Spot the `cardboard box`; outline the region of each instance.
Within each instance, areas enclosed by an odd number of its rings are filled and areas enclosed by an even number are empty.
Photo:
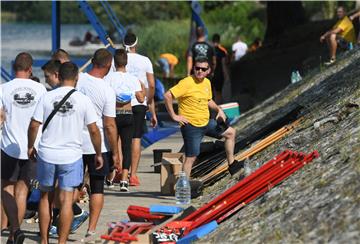
[[[161,169],[161,178],[160,180],[161,194],[166,195],[174,195],[175,193],[175,186],[179,173],[182,169],[183,155],[183,153],[163,153]]]

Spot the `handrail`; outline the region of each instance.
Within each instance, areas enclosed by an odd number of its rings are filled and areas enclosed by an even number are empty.
[[[8,73],[1,65],[1,77],[7,82],[13,79],[13,77],[9,74],[11,73]]]
[[[126,30],[122,24],[121,24],[119,20],[116,16],[110,5],[107,0],[104,0],[100,1],[101,4],[105,10],[109,18],[113,25],[117,30],[122,38],[125,36]]]

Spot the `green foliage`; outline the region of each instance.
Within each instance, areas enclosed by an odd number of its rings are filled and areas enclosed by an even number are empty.
[[[219,33],[221,35],[222,43],[226,46],[228,46],[235,41],[237,36],[242,36],[242,39],[249,44],[257,37],[262,38],[265,30],[264,22],[262,22],[259,18],[255,17],[253,13],[258,9],[263,8],[262,6],[254,2],[231,2],[230,4],[226,4],[223,8],[216,8],[208,13],[204,12],[202,15],[204,20],[207,24],[210,36],[215,33]]]
[[[181,75],[185,72],[186,68],[185,67],[186,62],[185,55],[188,45],[189,32],[190,20],[182,20],[180,21],[154,21],[150,22],[145,26],[135,26],[133,29],[134,33],[139,37],[139,41],[138,48],[139,52],[148,56],[154,64],[161,53],[169,52],[175,54],[179,59],[179,64],[175,68],[175,73]]]

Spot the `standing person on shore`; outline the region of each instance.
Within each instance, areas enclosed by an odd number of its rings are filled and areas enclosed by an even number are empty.
[[[13,241],[13,243],[23,243],[25,236],[20,227],[24,217],[26,209],[26,204],[30,180],[34,178],[36,173],[35,164],[29,161],[27,153],[27,132],[29,124],[37,103],[42,95],[46,93],[45,87],[41,84],[29,79],[32,73],[32,68],[33,60],[30,54],[24,52],[17,55],[13,66],[15,73],[15,79],[1,85],[2,93],[0,106],[5,115],[5,119],[2,130],[1,147],[1,200],[10,225],[10,234],[9,241]]]
[[[208,72],[208,76],[212,75],[217,65],[214,47],[206,41],[206,37],[204,28],[202,27],[197,27],[196,32],[197,41],[190,48],[187,55],[187,74],[188,76],[194,73],[192,69],[194,64],[195,59],[199,57],[206,57],[209,61],[210,68],[210,72]]]
[[[192,166],[200,152],[200,146],[202,138],[206,135],[219,139],[225,137],[225,150],[229,167],[230,174],[234,174],[244,167],[243,162],[236,161],[233,156],[235,141],[235,135],[236,131],[225,123],[227,117],[218,105],[212,99],[212,95],[210,82],[206,77],[210,71],[210,66],[206,57],[198,57],[194,63],[194,74],[179,81],[180,82],[165,93],[165,104],[171,118],[175,121],[180,123],[185,149],[185,160],[183,165],[183,169],[189,178],[191,175]],[[178,99],[179,114],[175,114],[173,107],[173,99]],[[209,119],[210,109],[217,112],[216,119]]]
[[[232,46],[232,61],[237,61],[241,59],[246,53],[248,49],[248,47],[246,43],[242,41],[241,37],[239,35],[237,39],[237,40]]]
[[[97,121],[96,123],[99,128],[101,136],[102,146],[101,150],[104,158],[104,166],[100,169],[96,169],[94,163],[95,152],[92,146],[89,134],[87,130],[83,130],[83,154],[84,168],[87,167],[90,178],[90,200],[89,204],[90,214],[88,229],[85,237],[90,237],[94,235],[99,217],[104,204],[104,181],[109,172],[112,162],[116,167],[120,167],[120,161],[117,140],[117,131],[115,119],[116,115],[115,106],[116,98],[115,93],[111,87],[103,80],[104,76],[108,73],[111,66],[112,58],[112,54],[104,48],[96,50],[92,59],[92,69],[87,73],[81,73],[76,88],[81,92],[89,97],[95,109],[97,116]]]
[[[224,49],[220,44],[220,35],[216,33],[217,34],[214,34],[212,39],[215,51],[216,58],[216,62],[217,64],[214,71],[214,75],[212,85],[212,89],[214,92],[214,99],[217,104],[221,104],[223,99],[222,96],[222,91],[224,84],[225,80],[229,82],[229,76],[227,64],[227,55],[226,48],[224,51]]]
[[[96,152],[94,163],[97,167],[101,168],[103,164],[101,152],[101,139],[99,130],[96,125],[97,117],[94,108],[87,105],[91,103],[89,98],[74,89],[78,78],[78,69],[76,65],[70,62],[66,62],[60,66],[59,77],[62,86],[45,94],[38,103],[28,130],[28,155],[30,159],[36,159],[37,163],[37,177],[39,181],[41,196],[39,207],[39,223],[41,239],[41,243],[45,244],[49,243],[49,229],[51,221],[51,207],[54,196],[53,192],[55,187],[55,182],[58,181],[60,205],[59,224],[59,236],[58,243],[66,243],[70,230],[73,217],[73,212],[72,208],[74,197],[74,191],[81,183],[83,179],[82,142],[82,130],[85,125],[89,132],[92,144]],[[40,141],[38,152],[34,149],[34,144],[38,130],[42,123],[45,127]],[[50,121],[48,119],[58,103],[68,94],[70,95],[57,111]]]
[[[127,58],[127,52],[123,49],[117,49],[114,55],[114,59],[116,70],[105,77],[105,81],[113,88],[116,94],[116,120],[117,128],[121,144],[121,148],[123,157],[122,164],[122,171],[120,185],[120,191],[125,192],[129,192],[128,185],[129,187],[128,176],[131,163],[131,154],[132,150],[131,148],[133,133],[133,127],[134,121],[131,103],[133,99],[140,103],[144,102],[145,94],[145,88],[138,78],[126,72]]]
[[[136,176],[141,154],[141,138],[144,134],[145,118],[146,111],[148,106],[151,113],[151,125],[156,128],[157,120],[155,110],[154,94],[155,92],[155,82],[152,63],[148,57],[138,54],[136,51],[138,40],[137,36],[129,31],[125,36],[123,43],[128,53],[128,61],[126,67],[128,73],[137,77],[144,85],[146,90],[146,96],[145,100],[142,104],[136,100],[132,100],[131,104],[133,113],[134,123],[134,132],[132,142],[132,156],[130,174],[130,180],[129,182],[130,186],[136,186],[140,185],[139,178]]]
[[[46,63],[41,67],[44,73],[45,80],[48,85],[53,89],[58,88],[61,84],[59,78],[59,74],[60,68],[62,63],[68,62],[64,60],[69,60],[69,58],[67,54],[61,58],[62,62],[58,60],[51,60]],[[74,202],[72,207],[73,211],[73,215],[74,217],[71,226],[70,233],[74,233],[81,225],[83,223],[88,219],[89,213],[86,211],[80,208],[78,204]],[[60,194],[55,194],[52,222],[49,229],[49,236],[56,236],[58,231],[57,230],[57,224],[58,216],[60,211],[58,195]],[[74,189],[74,198],[78,200],[78,189]]]

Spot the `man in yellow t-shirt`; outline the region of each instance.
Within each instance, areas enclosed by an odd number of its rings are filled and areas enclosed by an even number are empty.
[[[239,162],[235,160],[233,155],[235,142],[235,137],[236,131],[225,123],[226,119],[226,115],[212,99],[211,85],[209,80],[206,77],[211,71],[208,58],[201,56],[196,58],[193,66],[194,74],[183,79],[176,85],[164,94],[165,105],[170,115],[173,120],[180,123],[185,149],[185,160],[183,165],[183,169],[188,177],[190,177],[193,164],[200,152],[200,146],[202,138],[206,135],[218,138],[225,138],[225,149],[229,166],[229,173],[234,174],[244,167],[243,162]],[[173,107],[173,99],[177,99],[179,108],[178,114],[175,113]],[[213,110],[217,112],[216,120],[209,119],[210,115],[209,109]]]
[[[351,20],[347,16],[344,7],[341,6],[337,8],[337,14],[338,20],[331,30],[328,31],[320,37],[320,42],[324,42],[325,39],[329,48],[330,60],[324,64],[329,65],[336,61],[336,51],[338,45],[343,48],[347,49],[348,45],[350,42],[354,44],[356,41],[355,32],[354,27]]]

